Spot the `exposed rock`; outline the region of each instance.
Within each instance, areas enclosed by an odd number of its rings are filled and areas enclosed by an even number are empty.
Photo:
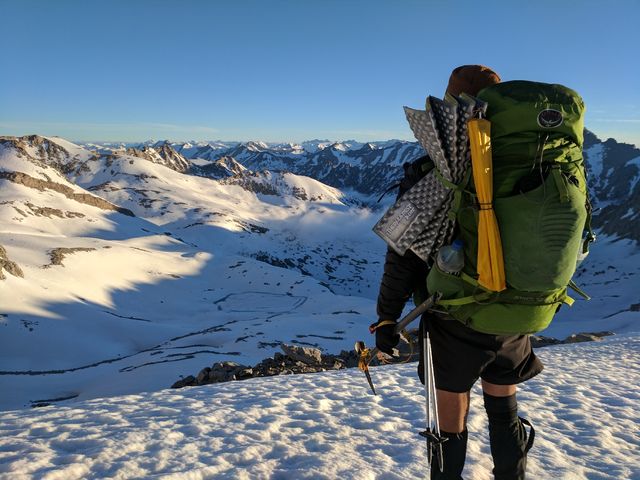
[[[14,276],[23,278],[24,276],[23,272],[16,262],[9,260],[5,249],[0,244],[0,280],[4,280],[6,278],[3,273],[3,270],[5,270],[10,274]]]
[[[203,166],[193,166],[190,173],[197,175],[215,179],[221,179],[234,176],[235,175],[240,175],[247,170],[247,169],[234,159],[230,157],[223,156],[214,162]]]
[[[53,216],[60,218],[82,218],[86,216],[82,213],[76,212],[71,212],[67,211],[65,212],[61,210],[49,207],[40,207],[30,203],[31,202],[26,202],[25,204],[35,216],[51,218]]]
[[[140,148],[127,148],[125,152],[126,154],[147,160],[153,163],[160,164],[179,172],[183,173],[190,169],[190,162],[180,154],[168,143],[164,141],[164,143],[152,146],[143,146]]]
[[[281,347],[285,355],[294,360],[302,362],[306,364],[311,365],[322,363],[322,359],[321,350],[314,348],[304,347],[282,344]]]
[[[205,380],[209,378],[209,373],[211,372],[211,368],[209,367],[205,367],[204,369],[200,371],[196,378],[198,384],[203,384]]]
[[[130,210],[117,206],[99,197],[84,193],[75,192],[71,187],[47,180],[38,179],[21,172],[12,172],[0,171],[0,179],[6,179],[13,182],[27,187],[36,189],[40,191],[47,189],[55,191],[64,195],[69,199],[105,210],[110,210],[118,212],[131,217],[135,216]]]
[[[593,333],[589,332],[585,332],[571,335],[566,338],[562,343],[568,344],[572,343],[576,343],[592,341],[600,341],[605,336],[613,335],[613,332],[603,331],[605,332],[595,332]]]
[[[76,166],[74,161],[70,161],[71,157],[68,151],[58,144],[38,135],[30,135],[21,137],[0,136],[0,145],[7,145],[12,147],[17,151],[19,156],[26,157],[37,163],[48,165],[54,168],[64,174],[72,170]],[[29,148],[35,149],[36,158],[32,157],[29,151]]]
[[[194,377],[190,375],[180,380],[179,380],[172,385],[171,388],[182,388],[188,386],[195,386],[197,381],[195,377]]]
[[[171,388],[181,388],[185,386],[200,385],[259,377],[294,374],[312,373],[330,370],[339,370],[358,366],[358,356],[355,351],[342,351],[337,355],[324,354],[318,349],[282,344],[281,348],[284,353],[276,352],[272,358],[266,358],[253,367],[247,367],[234,362],[225,362],[215,363],[211,368],[205,367],[196,377],[190,376],[175,382]],[[543,347],[551,345],[601,340],[603,336],[614,335],[611,331],[580,333],[572,335],[563,340],[542,336],[530,336],[533,348]],[[419,359],[420,349],[417,329],[408,331],[410,343],[401,341],[398,347],[401,357],[393,362],[405,361],[414,362]],[[368,365],[375,366],[381,363],[380,358],[373,358]]]
[[[562,343],[562,341],[558,339],[552,337],[533,335],[529,338],[531,339],[531,344],[533,348],[538,348]]]
[[[271,172],[252,172],[248,171],[219,180],[221,184],[230,185],[237,185],[248,191],[259,194],[274,196],[279,196],[280,192],[277,187],[269,183],[272,176]]]
[[[50,251],[49,253],[51,261],[50,264],[43,266],[46,268],[56,265],[60,266],[64,266],[62,263],[66,255],[71,254],[78,252],[85,252],[97,250],[94,248],[90,248],[76,247],[74,248],[56,248]]]

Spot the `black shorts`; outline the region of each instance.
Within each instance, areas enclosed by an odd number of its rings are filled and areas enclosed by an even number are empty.
[[[421,318],[420,332],[423,332],[423,322],[426,322],[431,344],[436,386],[439,389],[452,392],[461,393],[469,391],[479,377],[496,385],[508,385],[521,383],[535,376],[543,370],[543,364],[532,351],[529,335],[511,336],[499,336],[482,333],[471,329],[454,319],[447,319],[428,313]],[[421,352],[418,370],[419,378],[424,384],[424,373],[422,359],[422,334],[420,334],[420,346]]]

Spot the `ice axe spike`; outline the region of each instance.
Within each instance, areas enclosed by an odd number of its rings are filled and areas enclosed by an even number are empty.
[[[370,352],[366,347],[363,341],[357,341],[355,344],[355,350],[359,358],[358,363],[358,367],[364,372],[370,387],[374,395],[377,395],[369,372],[368,364],[364,359],[369,358]]]
[[[368,366],[372,359],[379,351],[377,347],[371,349],[367,348],[363,341],[357,341],[354,348],[358,357],[358,367],[364,372],[373,394],[377,394],[373,384]],[[441,297],[441,294],[436,293],[423,302],[410,312],[398,322],[394,329],[394,333],[399,335],[407,326],[426,311],[433,307]]]

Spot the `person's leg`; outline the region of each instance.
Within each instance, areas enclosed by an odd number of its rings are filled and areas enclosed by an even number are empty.
[[[469,408],[469,402],[470,392],[460,393],[453,392],[437,389],[437,397],[440,429],[452,433],[462,433],[466,428],[466,424]]]
[[[482,384],[483,392],[489,395],[496,397],[505,397],[517,394],[516,393],[516,385],[498,385],[494,384],[482,379]]]
[[[431,470],[431,480],[458,480],[462,479],[461,475],[465,465],[468,433],[466,427],[466,423],[469,407],[469,392],[457,393],[437,389],[438,415],[441,433],[446,440],[443,444],[443,471],[440,473],[440,466],[434,461]]]
[[[526,456],[528,450],[526,429],[517,414],[516,385],[499,385],[493,384],[483,379],[482,384],[484,395],[484,404],[488,416],[491,452],[494,462],[494,468],[493,472],[495,480],[519,480],[525,478]]]

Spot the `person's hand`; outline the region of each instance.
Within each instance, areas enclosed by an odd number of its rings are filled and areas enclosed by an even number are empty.
[[[389,355],[393,355],[393,348],[400,342],[400,336],[394,332],[397,322],[390,320],[381,320],[369,327],[375,331],[376,339],[376,347],[381,351]]]

